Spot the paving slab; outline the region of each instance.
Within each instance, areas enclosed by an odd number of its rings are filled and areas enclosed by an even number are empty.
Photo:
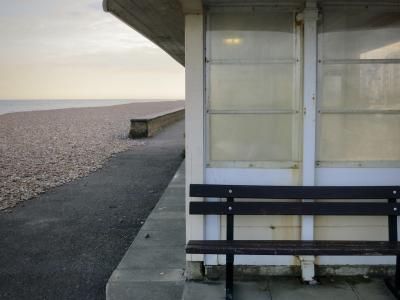
[[[171,208],[170,210],[157,208],[149,217],[150,220],[155,219],[172,219],[174,220],[183,219],[184,221],[185,217],[184,212],[182,211],[175,211]]]
[[[183,246],[173,247],[160,247],[156,248],[145,245],[141,245],[137,243],[130,248],[119,264],[118,269],[130,269],[153,268],[173,268],[177,266],[177,265],[181,266],[185,265],[184,261],[185,253]]]
[[[184,291],[182,296],[182,300],[193,300],[216,299],[225,299],[225,282],[215,282],[211,281],[209,282],[187,282],[185,285]],[[270,300],[271,298],[268,290],[265,283],[261,282],[236,282],[234,285],[234,300],[245,300],[249,299],[254,300]]]
[[[165,211],[182,212],[184,215],[185,211],[185,206],[175,204],[171,204],[167,202],[163,201],[157,204],[156,209],[159,211]]]
[[[153,218],[151,219],[149,218],[152,222],[145,223],[142,228],[142,229],[147,230],[159,230],[160,228],[164,228],[165,230],[178,231],[183,227],[184,229],[185,227],[185,220],[184,218],[174,219],[161,219]]]
[[[171,196],[167,195],[169,196],[163,197],[165,198],[160,200],[160,204],[167,203],[170,205],[177,206],[179,206],[180,202],[176,197],[172,196]],[[182,194],[181,197],[184,197],[184,194]]]
[[[175,282],[157,282],[157,285],[153,282],[147,281],[141,281],[139,282],[109,282],[107,286],[107,290],[106,292],[108,300],[121,300],[125,299],[136,300],[176,300],[181,298],[183,287],[183,281]]]
[[[142,246],[155,248],[156,247],[169,247],[178,246],[184,249],[185,245],[185,232],[179,232],[168,230],[163,231],[161,230],[141,230],[136,238]],[[180,240],[177,243],[176,239]]]
[[[144,299],[148,300],[157,299],[171,299],[176,300],[181,298],[184,285],[185,249],[185,227],[184,168],[182,164],[161,198],[143,225],[139,233],[108,281],[106,291],[107,300]]]
[[[383,280],[372,279],[374,280],[366,280],[366,282],[353,283],[350,281],[349,283],[352,287],[357,295],[359,296],[359,299],[368,300],[393,300],[397,299],[394,296],[386,286]]]
[[[394,300],[395,298],[386,287],[382,279],[375,278],[345,277],[322,278],[320,284],[316,285],[307,285],[302,283],[299,278],[293,277],[270,277],[264,281],[254,282],[235,282],[234,287],[234,300],[245,300],[249,299],[254,300],[264,299],[285,300],[311,300],[316,299],[339,300]],[[190,281],[185,283],[184,291],[181,300],[225,299],[225,282],[219,281],[212,281],[196,282]]]
[[[155,268],[146,268],[138,269],[140,268],[132,269],[116,269],[109,281],[112,282],[117,282],[121,281],[126,282],[170,282],[181,281],[183,274],[184,273],[182,269],[166,268],[160,267]]]
[[[308,285],[301,283],[299,279],[294,277],[292,278],[276,278],[269,278],[268,285],[272,298],[272,299],[289,300],[297,299],[298,300],[320,299],[329,300],[359,300],[356,293],[353,290],[345,281],[326,283],[328,284],[312,285]]]

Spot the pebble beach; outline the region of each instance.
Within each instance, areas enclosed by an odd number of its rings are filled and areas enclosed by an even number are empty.
[[[8,209],[25,200],[32,198],[52,188],[87,175],[101,167],[111,156],[145,142],[128,139],[129,121],[132,118],[165,111],[185,106],[183,101],[163,101],[161,102],[150,102],[134,103],[104,107],[86,108],[76,108],[12,113],[0,115],[0,210]]]

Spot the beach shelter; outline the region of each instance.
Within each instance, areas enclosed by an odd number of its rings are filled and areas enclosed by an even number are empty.
[[[157,44],[186,68],[186,185],[193,183],[263,185],[400,185],[400,1],[352,1],[326,0],[316,1],[294,0],[157,0],[150,1],[130,0],[104,0],[104,8]],[[323,239],[387,240],[387,217],[240,216],[236,220],[235,234],[237,239]],[[248,272],[267,274],[289,274],[294,269],[301,270],[304,280],[312,279],[316,269],[322,274],[352,274],[387,271],[387,267],[395,263],[394,257],[362,257],[330,256],[319,257],[271,256],[245,256],[238,256],[234,262]],[[224,239],[226,221],[224,216],[203,216],[186,214],[186,240]],[[207,272],[212,272],[225,263],[225,256],[211,255],[187,255],[188,269],[194,274],[204,266]],[[187,193],[186,202],[191,201]]]

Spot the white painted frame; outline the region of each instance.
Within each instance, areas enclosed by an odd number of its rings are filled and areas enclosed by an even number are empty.
[[[320,161],[316,161],[315,181],[316,185],[335,185],[342,186],[351,185],[359,185],[363,186],[372,185],[400,185],[400,162],[378,161],[358,161],[340,162]],[[395,257],[386,256],[321,256],[317,258],[317,264],[322,265],[389,265],[395,263]],[[322,77],[321,66],[323,61],[322,44],[322,38],[318,38],[318,54],[317,85],[318,89],[317,94],[321,95]],[[369,3],[368,9],[375,11],[400,11],[400,5]],[[344,3],[323,3],[322,9],[326,8],[331,9],[340,8],[344,8]],[[351,5],[351,9],[361,9],[366,7],[359,2],[358,5]],[[318,32],[323,31],[322,24],[318,26]],[[317,126],[318,126],[320,114],[317,112]],[[372,63],[381,63],[385,61],[380,60],[376,60]],[[400,225],[400,218],[397,218],[398,229]],[[320,132],[317,131],[317,139]],[[396,59],[394,63],[399,63]],[[346,9],[350,6],[345,5]]]
[[[316,125],[317,79],[317,24],[319,12],[315,1],[308,1],[305,9],[303,13],[304,35],[303,39],[304,63],[303,88],[304,115],[303,122],[303,164],[302,173],[303,185],[308,186],[315,186],[315,166],[316,144]],[[301,216],[301,240],[314,240],[314,216]],[[302,280],[309,281],[313,280],[315,274],[314,267],[314,256],[301,256],[302,268]],[[312,199],[303,199],[304,202],[314,201]]]
[[[388,163],[381,165],[379,162],[355,165],[360,162],[350,162],[344,165],[322,162],[318,166],[315,155],[316,145],[316,128],[318,121],[316,114],[317,91],[320,72],[316,71],[318,67],[317,49],[313,46],[307,51],[307,32],[310,39],[314,36],[317,43],[317,32],[316,21],[308,21],[305,13],[305,25],[304,56],[309,55],[309,61],[314,61],[315,66],[307,64],[311,69],[304,71],[304,106],[306,114],[304,129],[304,142],[306,138],[306,132],[311,143],[304,147],[305,151],[303,152],[304,168],[302,174],[292,175],[296,170],[285,169],[288,165],[282,166],[275,165],[273,169],[262,169],[268,165],[259,164],[259,168],[238,163],[234,168],[229,168],[223,164],[212,167],[206,166],[204,147],[200,151],[193,151],[202,158],[195,160],[196,168],[202,169],[191,177],[187,176],[187,183],[195,183],[192,178],[197,178],[197,182],[205,181],[206,183],[253,184],[274,184],[272,180],[265,183],[264,179],[269,176],[270,172],[277,172],[273,179],[278,181],[275,184],[293,184],[288,181],[303,176],[303,185],[400,185],[400,172],[399,163],[390,167]],[[354,264],[390,264],[394,263],[393,257],[346,257],[331,256],[318,258],[318,264],[327,265]],[[202,234],[207,239],[220,239],[220,231],[214,228],[220,228],[220,217],[207,216],[204,225],[200,220],[190,221],[191,226],[202,226],[202,229],[195,233],[190,232],[186,235],[198,239]],[[267,256],[254,258],[246,257],[236,259],[237,264],[246,264],[289,265],[294,264],[292,257],[275,257],[271,259]],[[194,133],[200,133],[202,144],[208,149],[208,144],[204,132],[208,132],[208,121],[203,100],[200,109],[203,113],[203,124],[197,120],[193,126],[197,128]],[[302,235],[304,239],[312,239],[314,231],[313,219],[304,218],[303,223]],[[206,263],[211,265],[225,262],[222,260],[218,260],[217,256],[206,256]],[[371,5],[375,9],[399,9],[399,6],[385,6],[384,8]],[[195,81],[192,77],[192,84],[187,83],[187,92],[189,97],[189,89]],[[192,136],[196,145],[198,146],[199,135],[195,140],[193,131]],[[194,167],[187,162],[187,170]],[[191,129],[187,125],[186,134],[188,135]],[[310,131],[310,124],[313,124],[314,132]],[[187,120],[193,121],[190,117],[187,110]],[[195,97],[199,97],[201,93],[197,91]],[[196,112],[195,118],[199,117],[199,111]],[[187,54],[194,50],[187,49]],[[187,73],[191,70],[186,65]],[[203,165],[198,164],[203,158]],[[236,168],[243,168],[238,173]],[[337,6],[338,3],[326,5]],[[316,55],[311,58],[313,50]],[[243,9],[243,7],[237,7],[234,9]],[[203,131],[198,130],[203,125]],[[196,148],[192,145],[186,147]],[[218,201],[216,198],[210,201]],[[204,100],[206,94],[202,95]],[[206,74],[202,75],[210,74],[205,70]],[[200,233],[204,227],[204,232]]]
[[[200,215],[189,215],[189,201],[203,201],[203,198],[193,198],[189,197],[189,185],[197,183],[199,184],[204,183],[204,117],[204,80],[203,76],[204,72],[204,19],[202,14],[190,14],[185,16],[185,82],[186,86],[185,117],[185,175],[186,231],[186,240],[200,240],[204,239],[204,217]],[[204,255],[192,255],[188,254],[186,259],[190,261],[203,261]]]
[[[206,133],[204,137],[206,168],[262,168],[285,169],[299,169],[301,163],[302,149],[301,145],[302,139],[301,133],[302,123],[300,112],[302,105],[302,90],[301,86],[302,80],[301,37],[300,39],[301,31],[295,21],[293,25],[294,35],[294,53],[295,59],[288,61],[279,61],[279,63],[286,62],[294,63],[294,100],[297,104],[293,110],[286,110],[244,111],[221,111],[223,110],[214,111],[210,109],[209,101],[210,81],[210,63],[223,63],[219,61],[210,61],[210,22],[209,13],[240,12],[253,12],[253,7],[249,6],[221,6],[219,7],[212,7],[208,8],[205,19],[206,26],[205,39],[205,93],[205,113],[204,120]],[[293,121],[293,127],[296,127],[293,131],[293,152],[298,159],[291,161],[212,161],[210,158],[210,138],[208,134],[210,131],[210,115],[219,113],[226,114],[244,114],[248,113],[267,114],[293,114],[293,119],[299,118],[298,122]],[[294,6],[283,5],[273,6],[264,5],[262,6],[257,6],[257,11],[264,12],[293,12],[295,20],[298,7]],[[274,63],[269,61],[264,63]],[[297,129],[296,125],[301,126]]]
[[[322,92],[322,66],[326,64],[383,64],[387,63],[392,64],[400,64],[400,59],[356,59],[334,60],[327,60],[324,58],[322,48],[323,38],[318,38],[317,85],[317,93],[319,96]],[[316,156],[316,168],[383,168],[400,168],[400,161],[319,161]],[[400,12],[400,4],[394,6],[391,2],[386,3],[382,1],[381,3],[375,3],[361,2],[356,4],[344,5],[343,3],[327,2],[322,3],[322,8],[343,10],[346,9],[351,9],[356,11],[363,9],[370,11],[391,12],[395,11]],[[400,110],[395,110],[389,109],[385,110],[359,110],[352,109],[342,110],[343,111],[337,109],[333,110],[322,110],[317,106],[317,126],[320,121],[321,114],[333,114],[337,113],[344,114],[373,114],[378,112],[381,114],[400,114]],[[318,27],[318,36],[323,30],[323,21]],[[316,133],[317,140],[319,137],[320,131],[318,129]],[[318,142],[316,145],[316,152],[318,146]]]
[[[210,87],[209,76],[210,72],[209,68],[210,64],[205,63],[205,109],[204,113],[205,133],[204,137],[206,166],[205,173],[205,177],[206,183],[219,184],[284,185],[297,185],[301,183],[300,165],[300,161],[281,162],[279,161],[266,161],[262,162],[256,161],[249,162],[239,161],[233,162],[215,161],[210,164],[209,155],[209,116],[208,109],[209,93]],[[295,21],[297,11],[297,7],[289,6],[267,7],[257,7],[259,10],[268,12],[275,11],[293,12],[294,44],[294,48],[296,60],[294,63],[295,81],[294,93],[296,93],[294,99],[297,103],[296,111],[300,120],[292,125],[296,127],[293,132],[294,146],[293,150],[298,152],[297,156],[301,159],[302,153],[302,124],[303,122],[300,111],[303,105],[301,84],[302,72],[301,41],[301,29]],[[294,256],[238,256],[234,259],[236,264],[251,265],[294,265],[299,262]],[[221,216],[205,216],[205,239],[212,240],[219,240],[221,237]],[[219,13],[229,12],[233,11],[246,12],[252,11],[251,7],[213,7],[208,11]],[[211,255],[205,255],[205,265],[216,265],[225,263],[225,256]],[[207,12],[206,21],[205,46],[205,62],[210,56],[209,16]],[[220,201],[220,199],[210,198],[206,201]],[[282,113],[282,112],[262,112],[263,114],[272,113]],[[301,127],[297,129],[296,124]]]

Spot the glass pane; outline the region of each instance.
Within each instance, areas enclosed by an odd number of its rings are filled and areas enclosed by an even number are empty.
[[[287,161],[298,160],[292,153],[293,133],[293,128],[298,124],[295,124],[296,115],[285,115],[275,114],[273,115],[210,115],[210,130],[211,134],[210,143],[210,155],[211,160],[227,161]]]
[[[376,11],[364,9],[356,10],[351,10],[347,9],[346,11],[340,10],[334,11],[324,10],[323,23],[323,59],[383,59],[400,58],[400,12]]]
[[[352,114],[320,114],[319,134],[318,161],[371,161],[400,160],[400,116],[387,114],[356,115]]]
[[[321,69],[323,78],[322,85],[321,109],[400,109],[400,64],[343,64],[339,65],[324,65]]]
[[[230,110],[241,109],[247,110],[256,109],[289,109],[294,108],[294,89],[293,85],[294,79],[294,66],[291,64],[269,64],[257,65],[254,64],[250,65],[212,65],[210,68],[210,96],[209,103],[211,109],[226,109]]]
[[[257,12],[253,13],[236,13],[210,14],[210,48],[211,59],[240,59],[247,60],[290,59],[294,57],[294,44],[293,13],[280,12],[272,13],[266,13]]]

